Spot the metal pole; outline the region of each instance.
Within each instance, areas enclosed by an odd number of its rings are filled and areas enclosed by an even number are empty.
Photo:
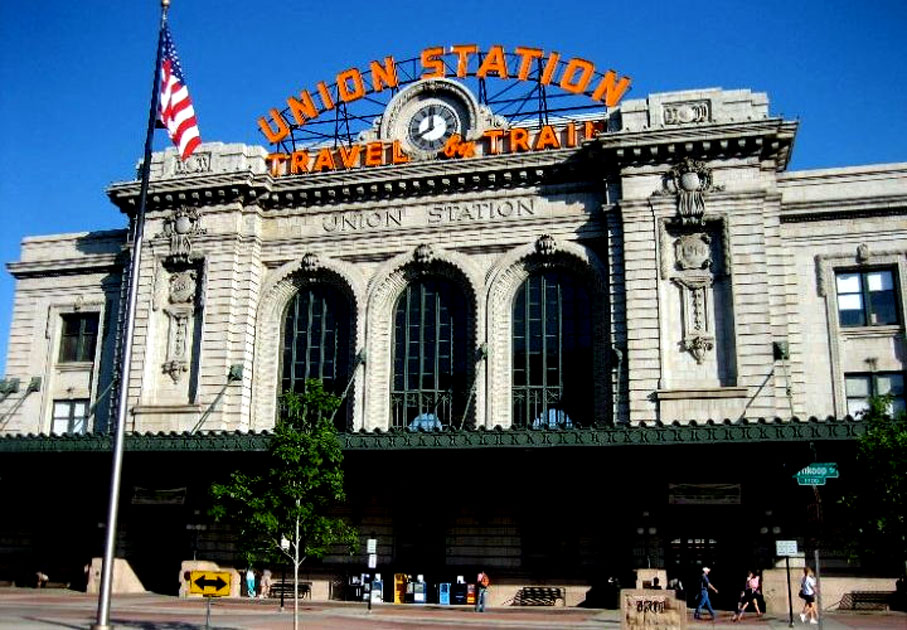
[[[210,595],[205,597],[206,603],[206,616],[205,629],[208,630],[210,629],[211,603],[211,599]]]
[[[123,448],[128,400],[128,374],[131,360],[135,313],[139,283],[138,278],[143,238],[144,216],[149,185],[153,135],[157,118],[163,35],[170,0],[161,0],[162,7],[151,100],[143,163],[139,205],[133,224],[133,244],[129,280],[129,291],[125,321],[124,344],[119,373],[119,396],[114,439],[105,550],[102,568],[102,577],[96,623],[92,625],[92,630],[109,630],[110,603],[116,540],[117,518],[122,470]]]
[[[790,560],[789,556],[785,556],[787,579],[788,605],[789,603],[789,627],[794,627],[793,617],[792,602],[792,595],[790,573]]]
[[[818,619],[818,626],[819,630],[822,630],[823,624],[822,600],[821,595],[820,572],[819,552],[818,543],[814,551],[816,586],[816,598],[815,602]]]

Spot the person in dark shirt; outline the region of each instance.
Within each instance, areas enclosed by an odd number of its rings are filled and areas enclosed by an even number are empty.
[[[704,606],[711,615],[713,620],[718,618],[710,602],[709,589],[716,594],[718,593],[717,589],[712,585],[709,578],[710,567],[703,567],[703,572],[700,581],[700,595],[698,604],[694,614],[694,619],[701,619],[701,611]]]

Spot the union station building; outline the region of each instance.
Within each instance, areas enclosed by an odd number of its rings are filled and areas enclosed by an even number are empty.
[[[315,598],[344,597],[351,577],[366,572],[365,538],[378,539],[378,573],[424,575],[429,585],[473,578],[482,567],[493,577],[493,604],[517,603],[524,585],[559,586],[567,605],[590,604],[611,577],[626,586],[650,569],[692,587],[704,564],[733,600],[747,569],[773,570],[778,539],[797,540],[810,559],[818,525],[813,492],[792,477],[811,462],[838,462],[842,483],[853,469],[859,414],[872,394],[891,393],[903,409],[907,278],[907,163],[789,172],[798,122],[773,115],[764,92],[713,89],[655,94],[589,113],[519,121],[492,111],[462,81],[437,77],[398,87],[384,109],[350,144],[322,142],[304,148],[285,137],[274,148],[206,142],[184,163],[172,148],[153,156],[131,366],[123,379],[128,405],[118,550],[147,590],[176,594],[182,562],[197,559],[239,568],[229,531],[207,518],[208,486],[240,466],[262,466],[279,394],[315,377],[345,399],[335,419],[343,447],[348,500],[342,511],[364,540],[361,555],[330,555],[302,566]],[[102,554],[123,301],[131,251],[127,230],[28,237],[8,270],[17,280],[6,372],[0,395],[0,581],[43,572],[77,584],[86,563]],[[140,182],[131,179],[109,186],[109,200],[124,216],[135,219]],[[827,548],[826,576],[883,575],[888,568],[860,567]],[[300,112],[290,109],[265,123],[274,135]],[[822,490],[827,519],[839,490],[834,479]]]

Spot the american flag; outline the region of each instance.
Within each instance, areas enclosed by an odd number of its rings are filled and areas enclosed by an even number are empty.
[[[182,69],[168,26],[164,24],[162,36],[161,75],[159,110],[160,118],[171,139],[177,147],[182,160],[186,161],[201,142],[197,121],[188,90],[184,80]]]

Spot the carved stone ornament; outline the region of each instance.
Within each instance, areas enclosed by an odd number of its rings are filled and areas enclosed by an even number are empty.
[[[551,257],[557,252],[557,242],[550,234],[543,234],[536,240],[535,247],[537,254],[544,257]]]
[[[682,342],[684,349],[692,354],[700,366],[704,361],[706,356],[714,347],[714,338],[708,335],[702,334],[693,334],[684,338]]]
[[[687,101],[663,104],[663,121],[666,126],[707,122],[711,121],[711,102],[707,99],[701,100]]]
[[[193,238],[205,232],[199,228],[199,214],[194,208],[184,207],[175,209],[173,214],[164,220],[163,234],[169,238],[170,250],[168,260],[172,262],[186,262],[190,259],[192,252],[192,244]]]
[[[308,253],[303,256],[301,264],[301,270],[310,274],[316,271],[321,265],[319,257],[313,253]]]
[[[713,185],[711,169],[703,162],[686,157],[678,164],[673,167],[664,175],[663,182],[664,191],[675,196],[677,201],[677,218],[682,226],[703,226],[703,215],[705,211],[705,200],[704,193],[719,191],[722,187]]]
[[[712,262],[711,255],[711,238],[706,233],[696,233],[684,234],[674,241],[674,245],[676,264],[677,268],[683,271],[707,269],[711,267]]]
[[[170,277],[170,289],[169,302],[172,304],[190,304],[194,302],[196,291],[197,271],[190,269],[174,272]]]
[[[179,384],[183,374],[188,372],[188,364],[184,361],[173,360],[164,363],[162,367],[163,373],[171,377],[174,384]]]
[[[869,246],[865,243],[861,243],[857,248],[856,255],[856,259],[859,264],[866,264],[870,261],[871,255]]]
[[[184,373],[188,371],[188,340],[191,309],[179,306],[173,309],[166,310],[170,322],[167,355],[167,359],[162,366],[163,372],[171,377],[174,384],[178,384]]]
[[[435,253],[431,245],[427,244],[422,244],[415,248],[413,255],[413,259],[416,264],[422,267],[428,267],[435,258]]]

